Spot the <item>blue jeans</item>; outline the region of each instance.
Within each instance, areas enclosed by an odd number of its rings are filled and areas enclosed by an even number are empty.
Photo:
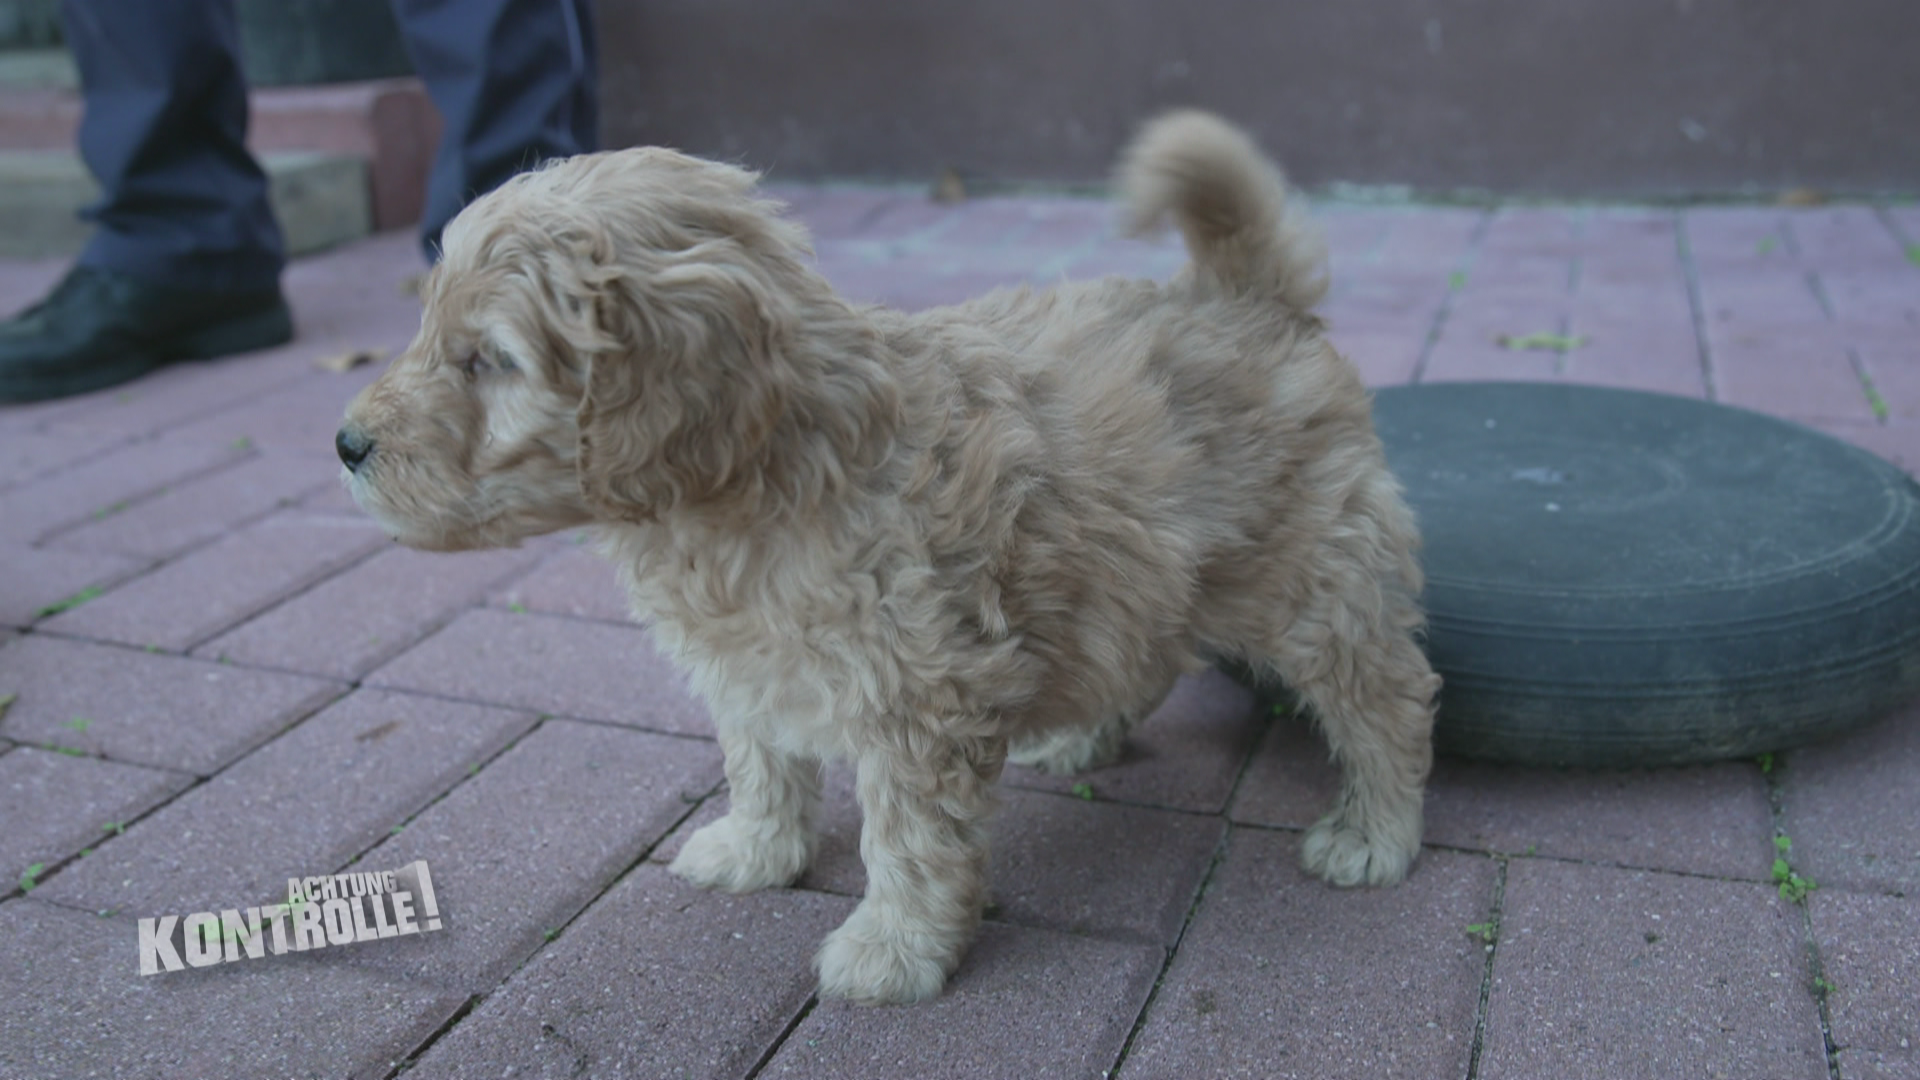
[[[104,191],[101,200],[84,213],[97,230],[81,257],[82,264],[208,289],[253,290],[272,284],[285,264],[284,242],[268,204],[266,176],[246,147],[247,99],[233,0],[63,0],[62,11],[67,38],[80,70],[85,110],[79,134],[80,153]],[[409,54],[446,124],[428,190],[420,238],[432,258],[440,231],[465,202],[546,158],[576,154],[597,147],[596,44],[589,0],[392,0]]]

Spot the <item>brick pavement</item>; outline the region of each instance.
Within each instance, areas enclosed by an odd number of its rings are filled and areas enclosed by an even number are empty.
[[[390,234],[297,263],[287,278],[303,334],[257,357],[173,367],[118,391],[0,413],[0,695],[17,695],[0,724],[0,1077],[392,1075],[1143,1077],[1909,1077],[1920,1066],[1920,706],[1840,742],[1750,762],[1659,772],[1571,773],[1442,761],[1430,792],[1428,847],[1403,887],[1346,894],[1297,871],[1297,840],[1337,783],[1318,738],[1214,674],[1186,681],[1116,766],[1075,783],[1009,770],[989,924],[944,998],[920,1009],[866,1010],[813,1000],[810,952],[862,889],[857,813],[845,773],[830,773],[819,862],[796,888],[740,898],[698,893],[663,871],[683,835],[725,806],[706,715],[629,619],[606,567],[568,535],[502,553],[433,557],[391,548],[339,494],[326,455],[341,404],[374,372],[331,373],[313,361],[349,350],[398,351],[418,320],[402,281],[419,270],[411,237]],[[1920,211],[1909,207],[1334,207],[1318,209],[1334,253],[1333,334],[1373,384],[1476,378],[1573,380],[1702,396],[1798,419],[1920,470]],[[1116,239],[1100,201],[1032,195],[937,207],[912,191],[827,186],[781,190],[815,230],[821,268],[854,297],[916,307],[964,298],[992,285],[1114,273],[1164,276],[1182,261],[1175,245]],[[282,877],[395,866],[417,857],[435,866],[444,933],[143,978],[136,974],[136,917],[271,900]],[[53,263],[0,263],[0,308],[30,302],[60,271]],[[1781,899],[1769,872],[1777,834],[1818,887],[1804,905]],[[1515,351],[1501,342],[1536,333],[1579,339],[1568,351]]]

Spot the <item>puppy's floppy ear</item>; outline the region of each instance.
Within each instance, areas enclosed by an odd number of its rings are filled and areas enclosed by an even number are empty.
[[[784,352],[793,335],[792,298],[781,279],[788,261],[770,260],[730,237],[719,237],[664,256],[654,266],[608,267],[593,295],[601,347],[591,354],[578,414],[580,479],[588,503],[609,520],[645,521],[675,507],[757,496],[765,485],[770,449],[793,395],[794,372]]]

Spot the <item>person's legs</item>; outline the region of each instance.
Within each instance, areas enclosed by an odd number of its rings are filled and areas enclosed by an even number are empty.
[[[80,73],[86,108],[78,137],[81,155],[102,186],[102,198],[84,213],[98,228],[75,266],[46,299],[0,325],[0,402],[23,402],[65,396],[123,383],[171,360],[220,356],[280,344],[292,336],[291,317],[277,284],[285,260],[281,234],[268,203],[266,177],[245,147],[247,100],[232,0],[63,0],[63,21]]]
[[[232,0],[64,0],[63,18],[84,88],[86,107],[79,134],[79,150],[103,189],[103,198],[85,214],[99,229],[81,257],[81,264],[208,290],[249,291],[273,286],[285,262],[282,235],[269,206],[267,177],[244,145],[249,108],[238,52],[238,32]]]
[[[420,236],[430,259],[435,257],[440,230],[468,201],[544,160],[594,150],[597,146],[597,59],[590,0],[393,0],[393,6],[417,71],[443,117],[446,129],[430,180]]]

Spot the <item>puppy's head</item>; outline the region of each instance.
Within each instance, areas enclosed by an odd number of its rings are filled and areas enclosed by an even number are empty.
[[[678,505],[721,499],[758,484],[796,377],[787,357],[800,308],[832,300],[824,283],[801,265],[805,234],[755,197],[753,174],[655,148],[574,157],[516,178],[467,207],[443,232],[443,258],[423,284],[424,316],[415,342],[350,405],[336,443],[354,499],[405,544],[435,549],[490,547],[597,520],[647,521]]]

